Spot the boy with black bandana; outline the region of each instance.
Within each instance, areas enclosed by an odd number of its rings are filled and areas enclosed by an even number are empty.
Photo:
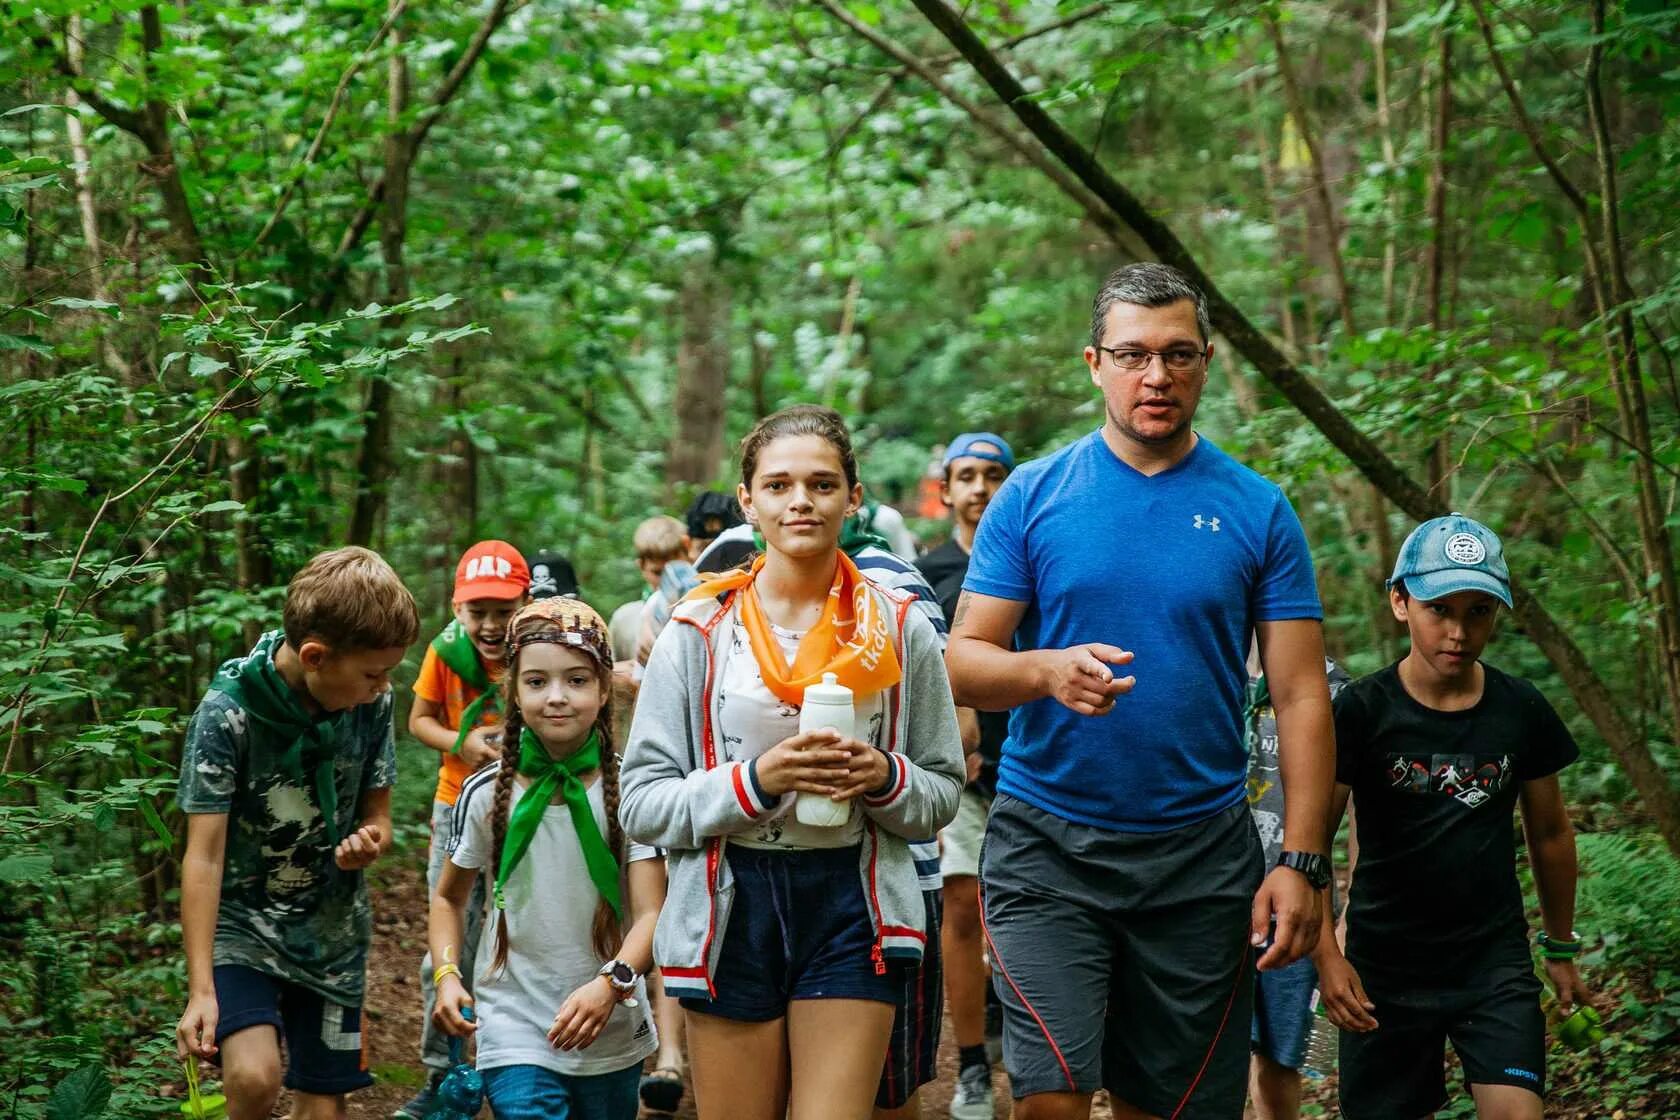
[[[1403,660],[1347,686],[1334,701],[1338,756],[1334,824],[1351,794],[1357,805],[1358,861],[1350,892],[1345,959],[1332,937],[1321,936],[1314,957],[1329,1018],[1341,1029],[1339,1090],[1343,1114],[1353,1120],[1414,1120],[1447,1104],[1443,1043],[1452,1041],[1482,1120],[1539,1120],[1543,1113],[1545,1042],[1539,983],[1532,965],[1510,821],[1512,806],[1520,806],[1544,927],[1536,938],[1562,1009],[1593,998],[1572,963],[1581,941],[1572,929],[1576,879],[1576,845],[1556,774],[1578,756],[1578,748],[1559,717],[1535,686],[1478,660],[1493,631],[1499,605],[1512,606],[1509,576],[1498,536],[1478,521],[1456,514],[1419,525],[1404,543],[1389,584],[1391,609],[1409,629],[1412,649]]]

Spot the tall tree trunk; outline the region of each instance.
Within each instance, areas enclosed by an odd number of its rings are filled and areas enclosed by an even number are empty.
[[[677,383],[675,397],[676,426],[667,461],[667,484],[670,489],[682,484],[705,486],[716,480],[723,454],[725,403],[730,371],[730,345],[731,289],[713,257],[694,261],[685,275],[680,303],[681,329],[677,360]]]
[[[1288,48],[1274,13],[1268,7],[1266,20],[1275,48],[1279,71],[1291,114],[1295,120],[1302,140],[1308,151],[1311,193],[1323,231],[1327,253],[1330,261],[1340,315],[1344,331],[1350,338],[1356,333],[1353,299],[1343,259],[1340,228],[1330,194],[1322,148],[1296,77]]]
[[[110,298],[104,274],[104,256],[98,229],[97,210],[92,187],[92,162],[84,128],[79,113],[83,101],[73,88],[66,92],[66,129],[72,152],[74,189],[88,263],[90,291],[94,299],[109,302]],[[133,367],[121,357],[111,339],[109,329],[99,329],[99,350],[104,366],[117,373],[126,384],[136,385]],[[72,68],[79,73],[83,70],[83,20],[80,14],[70,15],[66,33],[65,54]]]
[[[1274,231],[1275,255],[1280,278],[1287,276],[1289,256],[1284,243],[1285,219],[1280,199],[1279,172],[1272,150],[1265,119],[1261,111],[1261,101],[1257,82],[1251,72],[1244,80],[1252,121],[1252,137],[1261,173],[1262,189]],[[1285,351],[1292,360],[1300,360],[1301,348],[1288,286],[1280,282],[1277,286],[1277,312],[1279,331]]]
[[[379,227],[387,306],[396,306],[408,300],[410,290],[405,258],[408,192],[415,140],[404,120],[409,98],[409,74],[403,49],[406,38],[398,0],[390,0],[390,9],[396,16],[389,34],[393,49],[388,65],[387,135],[385,140],[384,199]],[[384,368],[370,380],[363,413],[363,435],[358,456],[356,493],[348,534],[349,543],[370,548],[385,515],[392,467],[391,445],[394,420],[394,392],[388,369]],[[389,343],[402,324],[402,315],[387,315],[381,319],[381,332]]]
[[[1030,132],[1094,194],[1146,242],[1160,260],[1181,269],[1206,295],[1213,326],[1387,497],[1413,518],[1423,520],[1447,513],[1446,506],[1415,481],[1360,430],[1229,301],[1174,232],[1119,182],[1034,99],[944,0],[912,0],[920,12],[956,48]],[[1514,618],[1519,628],[1543,651],[1617,758],[1671,851],[1680,857],[1680,793],[1659,766],[1643,736],[1587,658],[1524,583],[1513,580]]]
[[[1680,588],[1677,584],[1672,543],[1666,523],[1667,514],[1655,474],[1653,448],[1633,306],[1633,292],[1627,274],[1620,230],[1616,158],[1606,115],[1601,80],[1605,17],[1605,0],[1592,0],[1592,40],[1586,77],[1587,106],[1599,179],[1603,247],[1613,313],[1618,360],[1612,364],[1612,378],[1621,424],[1634,453],[1632,466],[1638,497],[1638,520],[1647,577],[1661,645],[1659,652],[1675,741],[1680,743]]]
[[[1397,262],[1396,232],[1399,224],[1395,185],[1398,162],[1394,141],[1387,61],[1387,43],[1389,27],[1389,0],[1377,0],[1376,22],[1373,37],[1374,77],[1376,100],[1376,116],[1385,170],[1384,204],[1385,226],[1382,279],[1383,324],[1390,329],[1394,329],[1396,304],[1395,277]]]
[[[1448,241],[1446,155],[1451,130],[1452,104],[1452,11],[1449,7],[1448,20],[1441,28],[1435,110],[1433,116],[1428,202],[1430,237],[1427,248],[1428,302],[1430,327],[1438,346],[1450,324],[1446,317],[1444,284]],[[1428,462],[1428,485],[1446,505],[1452,505],[1451,460],[1450,436],[1443,431],[1431,446]],[[1432,382],[1440,379],[1443,366],[1435,361],[1428,372]]]
[[[476,30],[449,71],[429,98],[410,130],[407,145],[411,162],[488,47],[491,38],[519,5],[517,0],[493,0]],[[388,190],[388,181],[383,175],[369,187],[361,205],[352,217],[341,235],[320,289],[315,293],[312,303],[317,314],[325,315],[332,309],[348,278],[351,254],[372,226]],[[407,9],[403,3],[389,2],[386,18],[394,29]]]
[[[1289,109],[1308,154],[1309,181],[1326,252],[1331,264],[1339,317],[1345,338],[1351,339],[1357,332],[1353,293],[1348,280],[1344,260],[1341,231],[1330,191],[1322,142],[1300,86],[1288,46],[1275,15],[1268,11],[1267,20]],[[1381,490],[1367,483],[1364,494],[1346,494],[1349,520],[1372,542],[1365,566],[1373,581],[1380,582],[1386,577],[1393,552],[1393,543]],[[1393,615],[1386,602],[1377,602],[1367,617],[1384,659],[1391,659],[1397,649],[1398,633]]]

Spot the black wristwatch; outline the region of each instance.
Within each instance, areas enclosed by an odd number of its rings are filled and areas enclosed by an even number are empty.
[[[1278,857],[1277,866],[1287,867],[1304,875],[1315,890],[1322,890],[1329,886],[1332,878],[1330,861],[1327,857],[1319,854],[1299,851],[1282,851]]]

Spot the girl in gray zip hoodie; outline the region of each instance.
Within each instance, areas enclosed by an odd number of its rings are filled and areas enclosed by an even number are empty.
[[[911,597],[867,583],[837,548],[841,524],[862,497],[848,434],[834,411],[802,405],[763,419],[742,444],[741,505],[766,538],[766,556],[750,571],[708,583],[677,607],[650,655],[622,766],[620,818],[627,835],[668,850],[669,888],[654,940],[665,987],[689,1012],[688,1038],[700,1118],[781,1120],[792,1103],[794,1116],[868,1117],[892,1024],[896,968],[918,967],[929,931],[909,841],[933,835],[955,815],[964,774],[959,731],[937,636]],[[835,732],[797,733],[801,686],[826,669],[852,675],[858,738],[842,740]],[[792,811],[798,791],[856,803],[847,825],[826,829],[798,824]]]

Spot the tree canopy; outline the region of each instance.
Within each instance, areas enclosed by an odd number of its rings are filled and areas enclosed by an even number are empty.
[[[1680,583],[1673,558],[1680,422],[1680,13],[1658,0],[1124,2],[756,0],[475,0],[471,3],[36,0],[0,4],[0,383],[11,434],[0,457],[7,518],[0,533],[0,924],[30,962],[0,982],[0,1014],[28,1040],[0,1057],[0,1093],[34,1115],[62,1075],[97,1059],[120,1069],[114,1113],[144,1114],[156,986],[178,985],[170,931],[180,821],[170,802],[182,728],[216,665],[276,622],[285,578],[318,549],[352,541],[379,548],[411,583],[429,625],[444,620],[455,556],[484,536],[569,554],[590,602],[605,611],[639,590],[629,539],[637,521],[734,482],[733,445],[757,416],[800,400],[835,404],[853,424],[870,493],[911,513],[936,448],[966,428],[1000,432],[1025,459],[1095,428],[1102,414],[1080,358],[1096,282],[1114,265],[1147,256],[1180,265],[1210,285],[1217,339],[1200,432],[1285,487],[1312,542],[1332,653],[1357,675],[1401,652],[1380,582],[1417,518],[1461,508],[1503,534],[1521,598],[1491,656],[1543,687],[1585,748],[1565,787],[1582,829],[1603,836],[1597,915],[1655,1044],[1675,1038],[1680,992],[1649,963],[1680,948],[1673,887],[1680,844]],[[1615,1081],[1626,1116],[1659,1115],[1642,1083]],[[1148,585],[1150,558],[1115,556],[1115,577]],[[937,543],[938,518],[912,522]]]

